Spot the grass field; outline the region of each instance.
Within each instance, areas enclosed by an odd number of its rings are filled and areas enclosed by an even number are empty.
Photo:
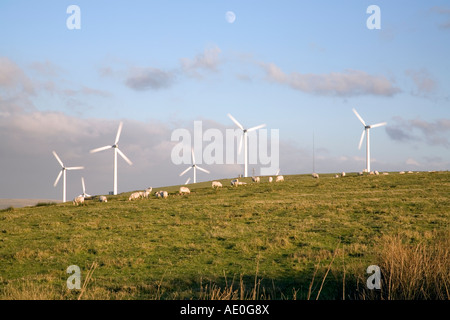
[[[359,176],[352,174],[337,179],[332,175],[321,175],[318,180],[306,175],[285,176],[285,182],[268,184],[266,177],[258,184],[251,183],[251,179],[242,179],[249,184],[235,188],[230,186],[229,180],[221,180],[225,187],[216,191],[206,182],[188,186],[193,193],[183,196],[177,195],[178,186],[152,189],[170,191],[169,199],[148,198],[130,202],[127,193],[108,197],[108,203],[87,200],[84,206],[73,206],[71,202],[24,208],[8,208],[0,211],[0,299],[310,299],[449,299],[450,172],[422,172],[402,175],[395,173],[385,176]],[[380,265],[383,279],[381,290],[372,291],[365,288],[368,265]],[[66,283],[69,274],[65,271],[69,265],[79,265],[85,290],[68,290]],[[92,276],[86,281],[90,268]]]

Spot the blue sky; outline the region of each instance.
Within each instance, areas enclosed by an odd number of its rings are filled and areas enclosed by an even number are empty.
[[[89,149],[103,145],[113,138],[119,121],[124,120],[124,151],[135,163],[134,168],[119,167],[120,192],[145,187],[149,184],[160,185],[183,183],[177,174],[183,168],[167,163],[170,147],[155,147],[155,141],[170,141],[170,132],[179,127],[192,128],[193,120],[204,120],[219,128],[234,128],[226,114],[231,113],[247,127],[266,122],[268,129],[280,129],[282,173],[307,173],[311,171],[312,136],[314,131],[317,160],[316,168],[319,172],[362,171],[365,153],[357,148],[362,127],[350,109],[356,108],[368,123],[389,122],[387,127],[374,129],[371,133],[373,168],[380,170],[448,170],[450,162],[450,44],[450,5],[446,1],[190,1],[1,1],[0,6],[0,91],[0,132],[9,142],[2,141],[5,156],[0,157],[2,181],[0,197],[16,197],[17,190],[28,189],[22,197],[59,197],[59,189],[52,186],[58,169],[51,153],[53,149],[70,160],[90,164],[92,185],[96,192],[105,194],[111,176],[94,173],[101,161],[85,154]],[[66,27],[67,7],[73,3],[81,8],[81,30],[70,30]],[[373,3],[381,8],[381,30],[368,30],[366,8]],[[235,169],[213,168],[211,176],[202,176],[199,181],[236,175]],[[22,169],[27,160],[35,162],[40,174],[28,174]],[[144,130],[154,130],[152,139],[133,140],[133,135],[151,134]],[[227,10],[236,13],[235,23],[225,21]],[[77,188],[80,173],[75,173],[71,183],[72,190]],[[147,172],[146,181],[141,180],[142,172]],[[154,170],[154,166],[163,166],[164,170]],[[22,149],[32,143],[28,151]]]

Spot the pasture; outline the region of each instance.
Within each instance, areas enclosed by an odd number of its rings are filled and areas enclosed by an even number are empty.
[[[261,183],[253,183],[251,178],[240,179],[248,184],[231,188],[229,179],[221,181],[224,187],[214,191],[209,181],[188,185],[191,194],[177,195],[179,186],[165,187],[154,186],[150,198],[128,201],[131,192],[108,197],[107,204],[87,199],[84,205],[74,206],[71,202],[0,210],[0,299],[308,299],[448,299],[449,273],[450,172],[400,174],[394,173],[384,176],[361,176],[348,172],[346,177],[334,178],[334,174],[322,175],[317,180],[308,175],[284,175],[285,182],[268,183],[267,177],[261,177]],[[398,289],[393,286],[395,272],[414,264],[427,266],[437,279],[427,279],[427,285],[434,286],[422,294],[419,290],[426,271],[409,271],[419,284],[406,296],[405,285],[413,283],[404,271]],[[92,274],[83,291],[66,289],[67,269],[70,265],[80,266],[83,284],[90,269]],[[382,291],[370,291],[365,288],[368,265],[380,265],[383,277]],[[158,199],[152,193],[161,190],[168,190],[169,199]],[[392,264],[401,252],[405,256],[397,265]]]

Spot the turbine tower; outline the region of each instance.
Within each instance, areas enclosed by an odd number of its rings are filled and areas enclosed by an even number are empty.
[[[195,164],[195,158],[193,149],[191,149],[192,161],[192,165],[185,170],[179,175],[180,177],[184,175],[186,173],[191,169],[193,168],[194,170],[193,183],[196,183],[196,169],[198,169],[204,172],[209,174],[210,173],[209,171],[204,169],[200,167]],[[186,184],[190,181],[190,177],[186,182],[185,184]]]
[[[118,154],[130,165],[132,165],[132,163],[118,147],[118,144],[123,125],[123,122],[120,122],[116,137],[114,144],[110,146],[106,146],[91,150],[90,149],[90,153],[94,153],[112,148],[114,151],[114,166],[113,171],[114,169],[113,184],[113,194],[117,196],[117,154]]]
[[[370,168],[370,129],[373,128],[384,126],[388,123],[384,122],[372,125],[366,125],[365,121],[362,118],[353,107],[353,111],[359,120],[360,120],[364,127],[359,144],[358,150],[359,149],[361,149],[362,144],[364,137],[364,136],[367,132],[366,143],[366,169],[368,173],[371,171]]]
[[[81,166],[79,167],[65,167],[63,163],[56,153],[57,152],[53,151],[53,154],[61,166],[62,167],[54,183],[54,186],[55,188],[61,177],[62,174],[63,176],[63,202],[66,202],[66,171],[69,170],[78,170],[83,169],[85,168]]]
[[[260,125],[253,127],[249,129],[245,129],[231,114],[228,114],[228,116],[243,132],[243,133],[240,140],[238,153],[240,154],[242,147],[242,143],[244,140],[244,177],[248,177],[248,159],[247,152],[248,154],[247,147],[247,133],[253,131],[257,130],[266,126],[265,124]]]

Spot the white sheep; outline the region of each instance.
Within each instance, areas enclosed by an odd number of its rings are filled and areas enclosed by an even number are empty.
[[[179,189],[179,193],[182,194],[190,194],[190,192],[189,188],[181,186]]]
[[[244,182],[237,182],[238,185],[245,185],[248,183]]]
[[[276,177],[276,181],[274,182],[280,182],[284,181],[284,177],[281,175]]]
[[[345,177],[346,173],[344,172],[342,172],[341,176],[344,177]]]
[[[232,180],[231,181],[231,186],[238,186],[239,182],[239,180],[238,179],[234,179]]]
[[[73,205],[77,205],[78,206],[80,204],[84,204],[84,197],[82,196],[78,196],[74,198],[73,201]]]
[[[273,179],[272,177],[269,177],[268,181],[269,179],[269,183],[272,183]]]
[[[99,202],[107,202],[107,200],[106,196],[99,196]]]
[[[152,187],[149,187],[144,191],[143,196],[145,198],[149,198],[147,197],[151,194],[152,188]]]
[[[406,174],[404,173],[406,172],[403,171],[399,172],[399,174]]]
[[[408,171],[409,174],[414,173],[412,171]]]
[[[143,194],[143,192],[135,192],[130,195],[128,200],[130,201],[141,198]]]
[[[374,171],[375,175],[377,175],[378,177],[379,173],[378,171]]]
[[[337,173],[335,176],[335,178],[339,178],[340,177]]]
[[[369,175],[374,175],[374,171],[370,171]]]
[[[363,172],[359,172],[358,175],[359,176],[363,176]]]
[[[155,192],[155,196],[159,198],[167,198],[168,196],[168,192],[166,191],[158,191],[160,192]]]
[[[316,179],[320,178],[318,177],[320,176],[316,173],[312,173],[312,177]]]
[[[383,172],[383,175],[389,175],[389,173],[387,172]]]
[[[252,181],[258,183],[260,182],[260,177],[252,177]]]
[[[212,188],[222,188],[222,186],[221,182],[217,181],[213,181],[212,184]]]

